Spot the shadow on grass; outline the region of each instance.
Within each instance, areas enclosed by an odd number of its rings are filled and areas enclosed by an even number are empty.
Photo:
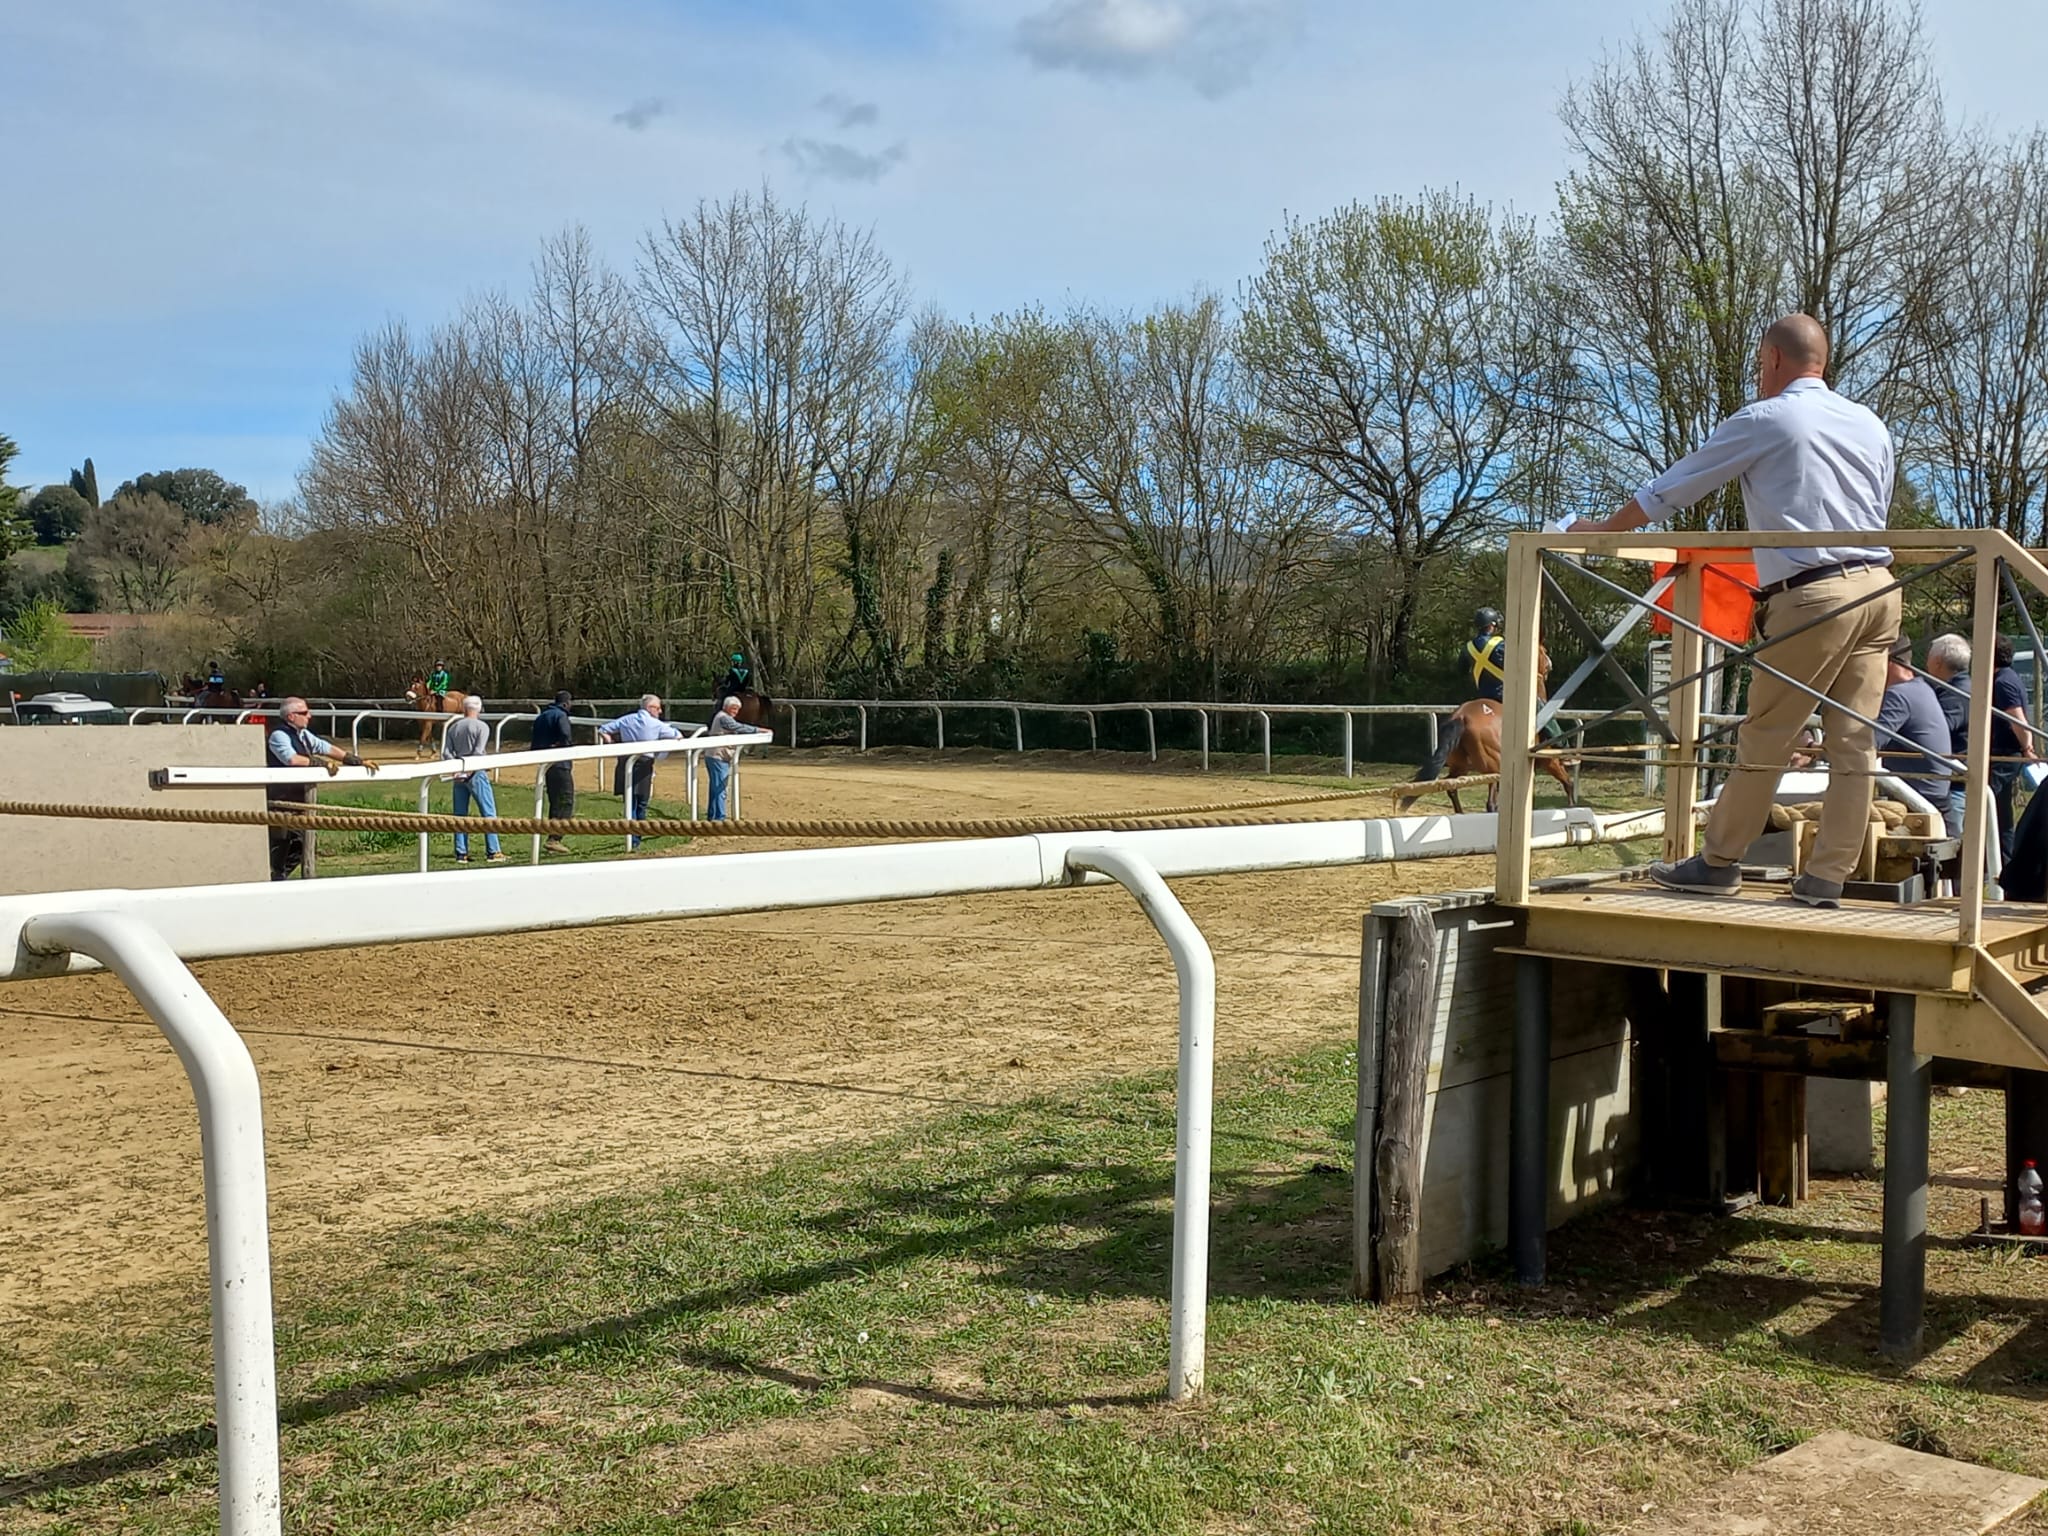
[[[1575,1223],[1552,1235],[1552,1277],[1597,1294],[1593,1301],[1577,1291],[1568,1305],[1592,1310],[1615,1328],[1683,1339],[1709,1348],[1727,1349],[1749,1334],[1768,1334],[1778,1349],[1833,1369],[1864,1376],[1896,1378],[1903,1369],[1880,1353],[1880,1284],[1860,1277],[1770,1271],[1761,1265],[1801,1266],[1797,1245],[1808,1242],[1875,1246],[1882,1234],[1868,1229],[1820,1226],[1772,1217],[1716,1218],[1625,1208]],[[1947,1292],[1928,1295],[1921,1358],[1936,1353],[1986,1320],[2018,1319],[2020,1327],[2004,1344],[1947,1384],[2018,1399],[2048,1400],[2048,1301],[1986,1292]],[[1526,1295],[1518,1311],[1535,1318],[1556,1309],[1560,1303],[1537,1291]],[[1775,1326],[1779,1320],[1818,1311],[1825,1315],[1796,1328]],[[1929,1249],[1963,1248],[1962,1239],[1929,1235]],[[1671,1294],[1637,1307],[1647,1282]],[[1863,1265],[1875,1270],[1874,1254]]]
[[[858,1247],[823,1261],[768,1270],[734,1283],[677,1295],[631,1312],[597,1319],[280,1404],[280,1426],[286,1430],[323,1422],[370,1406],[589,1348],[640,1342],[678,1324],[933,1258],[970,1263],[987,1284],[1081,1299],[1168,1296],[1172,1173],[1122,1163],[1089,1169],[1035,1152],[943,1184],[870,1184],[861,1199],[791,1224],[807,1237],[858,1238]],[[1212,1203],[1210,1295],[1337,1301],[1348,1286],[1349,1175],[1347,1170],[1320,1163],[1290,1174],[1228,1173],[1217,1176]],[[1047,1398],[975,1396],[870,1378],[825,1380],[727,1350],[676,1346],[666,1358],[719,1374],[776,1381],[799,1390],[868,1386],[910,1399],[966,1410],[1026,1411],[1083,1404],[1102,1408],[1155,1401],[1153,1394]],[[206,1423],[122,1448],[0,1478],[0,1508],[55,1490],[81,1488],[213,1451],[216,1427]],[[1049,1236],[1043,1252],[1020,1258],[1015,1251],[1041,1233]],[[1054,1247],[1076,1230],[1101,1233],[1074,1246]],[[1091,1187],[1070,1188],[1078,1175]]]

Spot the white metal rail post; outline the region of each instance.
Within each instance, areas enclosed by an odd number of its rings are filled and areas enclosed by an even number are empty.
[[[1215,983],[1214,957],[1200,930],[1151,864],[1128,850],[1110,846],[1069,848],[1065,860],[1070,869],[1099,872],[1116,880],[1135,896],[1168,947],[1176,970],[1179,997],[1174,1202],[1170,1297],[1170,1340],[1167,1398],[1177,1402],[1202,1391],[1204,1378],[1213,1106]]]
[[[114,971],[155,1021],[178,1055],[192,1086],[200,1120],[211,1293],[212,1342],[220,1490],[219,1527],[224,1536],[275,1536],[281,1529],[277,1404],[260,1085],[245,1044],[172,947],[150,924],[135,916],[103,911],[58,913],[30,918],[21,928],[21,944],[33,953],[85,955]]]

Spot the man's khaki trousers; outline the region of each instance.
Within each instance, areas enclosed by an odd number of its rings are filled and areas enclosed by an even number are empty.
[[[1825,614],[1892,584],[1889,569],[1870,567],[1777,593],[1758,610],[1759,637],[1788,636],[1764,645],[1757,658],[1843,707],[1821,710],[1830,778],[1807,874],[1833,883],[1847,881],[1865,842],[1876,762],[1874,728],[1844,713],[1844,709],[1874,721],[1882,705],[1889,647],[1900,631],[1901,595],[1895,588],[1843,613]],[[1710,865],[1737,864],[1751,841],[1766,829],[1770,805],[1800,731],[1816,705],[1808,694],[1757,668],[1751,674],[1748,715],[1739,728],[1737,763],[1710,816],[1703,850]]]

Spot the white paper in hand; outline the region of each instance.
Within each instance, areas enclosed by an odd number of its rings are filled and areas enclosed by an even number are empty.
[[[1544,524],[1543,531],[1550,534],[1562,534],[1570,531],[1575,519],[1567,516],[1551,519]]]

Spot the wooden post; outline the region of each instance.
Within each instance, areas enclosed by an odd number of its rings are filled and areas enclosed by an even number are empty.
[[[1530,853],[1533,777],[1531,754],[1535,731],[1537,666],[1541,610],[1541,551],[1528,535],[1510,535],[1506,629],[1507,663],[1503,704],[1500,793],[1498,798],[1496,897],[1508,906],[1526,905],[1530,889]]]
[[[1384,1304],[1415,1305],[1422,1291],[1420,1228],[1423,1144],[1429,1054],[1436,1021],[1438,935],[1431,906],[1419,901],[1409,906],[1393,926],[1381,1071],[1377,1144],[1374,1150],[1375,1219],[1374,1294]]]
[[[1354,1129],[1353,1246],[1353,1295],[1365,1301],[1375,1296],[1376,1187],[1373,1172],[1378,1138],[1381,1036],[1380,1022],[1385,999],[1392,921],[1369,909],[1363,923],[1356,1064],[1356,1097]]]
[[[1695,849],[1695,810],[1700,775],[1690,767],[1674,767],[1665,774],[1665,860],[1675,862],[1689,857]],[[1700,748],[1701,678],[1679,685],[1670,696],[1667,719],[1676,739],[1674,756],[1682,763],[1696,763]],[[1673,592],[1674,613],[1696,624],[1701,622],[1703,567],[1696,558],[1681,567]],[[1704,644],[1699,634],[1674,623],[1670,655],[1671,677],[1683,678],[1698,671],[1703,664]]]
[[[1772,1205],[1797,1205],[1807,1194],[1806,1078],[1790,1074],[1770,1073],[1757,1076],[1758,1109],[1756,1126],[1758,1186],[1759,1199]]]
[[[1997,612],[2000,595],[1998,558],[1989,544],[1980,547],[1975,562],[1972,647],[1978,675],[1985,679],[1981,686],[1973,686],[1969,702],[1966,801],[1960,860],[1959,942],[1968,946],[1979,942],[1985,877],[1986,836],[1993,835],[1988,777],[1990,750],[1991,679],[1997,636]]]

